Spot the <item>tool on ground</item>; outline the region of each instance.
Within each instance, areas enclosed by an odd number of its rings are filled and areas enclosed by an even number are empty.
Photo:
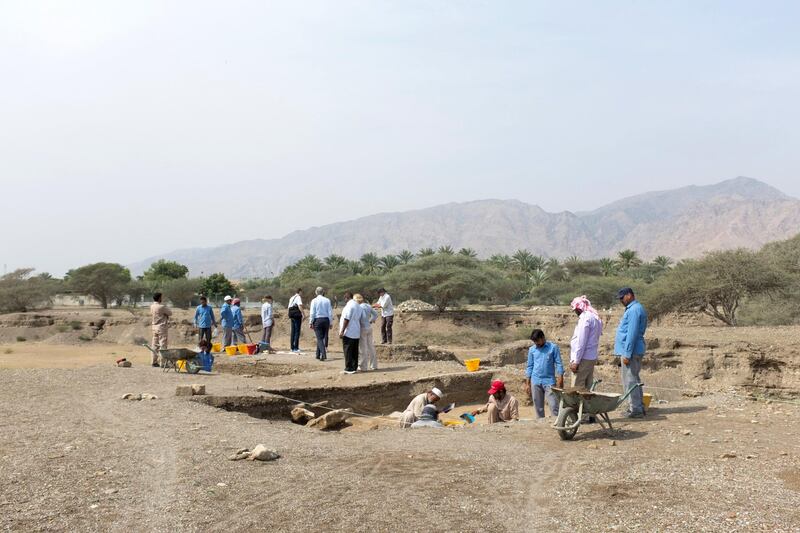
[[[467,423],[471,424],[475,422],[475,418],[472,414],[468,413],[464,413],[459,417],[462,419]]]

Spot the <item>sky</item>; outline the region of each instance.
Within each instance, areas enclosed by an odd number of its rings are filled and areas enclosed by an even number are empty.
[[[204,247],[257,238],[278,238],[292,231],[376,213],[488,198],[517,199],[554,211],[583,211],[638,193],[745,176],[759,179],[800,198],[800,32],[796,32],[800,3],[788,1],[555,2],[535,1],[234,1],[0,1],[0,225],[0,263],[7,271],[26,266],[61,276],[67,269],[98,261],[129,263],[180,248]]]

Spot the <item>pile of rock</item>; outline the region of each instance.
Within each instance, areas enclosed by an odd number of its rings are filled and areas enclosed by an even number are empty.
[[[412,299],[413,300],[408,300],[401,303],[396,306],[395,309],[402,312],[412,312],[433,311],[437,311],[435,306],[420,300]]]
[[[247,448],[242,448],[232,455],[228,459],[232,461],[237,461],[247,459],[251,461],[272,461],[281,457],[275,450],[268,449],[264,444],[259,444],[251,450]]]
[[[125,393],[121,399],[126,400],[138,401],[145,400],[154,400],[159,398],[156,395],[148,393],[141,393],[137,394],[131,393]]]
[[[291,410],[291,417],[293,422],[308,427],[323,430],[330,429],[334,429],[344,424],[353,414],[352,409],[342,409],[332,410],[326,407],[328,401],[324,401],[313,404],[301,404]]]

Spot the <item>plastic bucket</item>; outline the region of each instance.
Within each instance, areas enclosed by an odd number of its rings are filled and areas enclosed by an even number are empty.
[[[248,353],[247,348],[247,344],[238,344],[237,346],[239,354],[246,354]]]
[[[216,342],[212,343],[212,352],[217,352],[217,353],[222,351],[222,344],[219,342]]]
[[[647,410],[650,406],[650,404],[652,399],[652,395],[648,393],[643,393],[643,405]]]
[[[186,372],[186,361],[182,359],[176,361],[176,367],[179,372]]]
[[[246,352],[248,355],[252,355],[256,353],[258,345],[256,344],[247,344],[246,347]]]
[[[474,372],[480,369],[480,361],[479,357],[474,359],[470,359],[464,360],[464,363],[466,367],[469,372]]]
[[[233,356],[237,354],[237,348],[234,344],[234,346],[228,346],[225,348],[225,352],[230,356]]]

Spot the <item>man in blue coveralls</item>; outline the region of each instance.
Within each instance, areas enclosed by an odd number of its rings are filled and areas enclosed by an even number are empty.
[[[621,372],[623,391],[627,392],[631,386],[640,383],[640,373],[642,361],[646,346],[644,339],[648,319],[646,311],[636,298],[632,289],[628,287],[619,290],[617,296],[620,301],[625,307],[625,311],[621,319],[616,333],[614,354],[621,358]],[[641,387],[637,387],[630,395],[629,408],[626,418],[640,418],[644,416],[643,395]]]

